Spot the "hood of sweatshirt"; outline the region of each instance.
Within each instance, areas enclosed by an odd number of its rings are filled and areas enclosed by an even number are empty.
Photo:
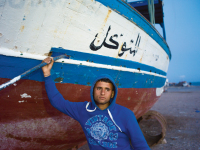
[[[86,106],[86,110],[89,112],[93,112],[96,111],[97,108],[99,111],[107,111],[112,121],[117,127],[120,131],[121,132],[122,132],[121,128],[116,124],[115,120],[114,120],[111,112],[113,108],[114,108],[116,104],[116,100],[117,94],[118,92],[117,87],[112,77],[106,74],[101,74],[103,75],[98,76],[94,81],[92,85],[90,90],[90,94],[92,102],[90,103],[89,101]],[[108,79],[113,83],[114,89],[114,97],[110,99],[110,104],[106,109],[102,110],[97,106],[95,102],[93,97],[93,93],[94,87],[97,81],[101,79],[103,79],[104,78]]]
[[[112,110],[114,107],[116,103],[116,99],[118,91],[117,92],[117,87],[112,77],[106,74],[101,74],[103,75],[98,76],[94,81],[91,87],[90,92],[91,99],[93,108],[99,109],[99,110],[101,109],[97,106],[93,97],[93,93],[95,85],[97,81],[104,78],[109,79],[112,83],[114,87],[114,97],[110,99],[110,104],[105,110],[107,109]],[[104,111],[103,109],[102,111]]]

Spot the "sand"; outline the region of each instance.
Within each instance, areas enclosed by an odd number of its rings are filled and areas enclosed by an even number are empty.
[[[200,150],[200,87],[177,87],[175,88],[171,87],[173,88],[168,88],[168,91],[162,94],[161,98],[159,100],[152,108],[152,110],[155,110],[159,112],[166,118],[167,122],[167,130],[165,140],[166,138],[167,143],[165,144],[160,144],[150,148],[153,150],[161,150],[159,149],[168,150]]]
[[[167,121],[167,130],[165,138],[166,142],[165,144],[159,144],[150,148],[153,150],[188,150],[200,150],[200,87],[171,87],[166,90],[168,91],[163,93],[159,100],[152,108],[152,110],[156,110],[157,111],[163,115]],[[88,145],[84,145],[84,146],[78,149],[79,150],[89,150]]]

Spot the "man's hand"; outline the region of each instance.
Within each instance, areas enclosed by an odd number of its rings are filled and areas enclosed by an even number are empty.
[[[42,72],[43,70],[44,77],[47,77],[51,75],[50,72],[50,71],[52,67],[54,62],[53,58],[49,57],[45,59],[41,62],[44,62],[48,64],[49,65],[47,65],[43,67],[42,68]]]

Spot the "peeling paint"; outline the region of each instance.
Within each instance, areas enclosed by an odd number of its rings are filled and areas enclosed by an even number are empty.
[[[60,83],[63,82],[63,78],[59,77],[57,78],[53,81],[58,82]]]
[[[18,101],[18,103],[24,103],[25,101],[23,99],[22,101]]]
[[[20,95],[22,99],[23,98],[31,98],[31,96],[26,93]]]

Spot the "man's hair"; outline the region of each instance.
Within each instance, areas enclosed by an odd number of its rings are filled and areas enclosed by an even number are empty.
[[[103,79],[99,79],[96,83],[100,81],[101,82],[111,83],[113,87],[112,91],[115,91],[115,87],[114,84],[109,80],[111,79],[105,78],[101,78]]]

